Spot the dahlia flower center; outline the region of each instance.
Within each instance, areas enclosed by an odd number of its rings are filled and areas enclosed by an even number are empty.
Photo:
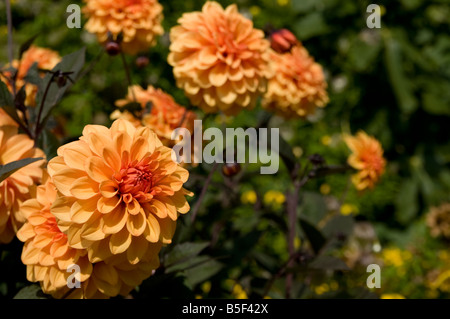
[[[247,49],[247,46],[244,44],[240,44],[235,41],[235,37],[233,33],[229,30],[228,29],[223,27],[219,27],[217,31],[216,41],[216,45],[218,49],[222,54],[225,58],[230,54],[236,54],[243,51]]]
[[[152,188],[152,174],[148,166],[138,163],[137,165],[131,166],[127,168],[123,168],[120,172],[122,179],[119,188],[120,193],[124,194],[128,194],[137,195],[142,192],[143,193],[149,193]]]
[[[62,233],[58,226],[55,218],[53,217],[47,216],[47,218],[46,222],[39,226],[39,227],[43,233],[47,234],[51,234],[52,238],[52,241],[55,242],[67,236],[66,234]]]
[[[377,154],[367,154],[364,156],[363,154],[362,159],[366,164],[367,166],[377,171],[381,171],[383,166],[381,157],[376,155]]]

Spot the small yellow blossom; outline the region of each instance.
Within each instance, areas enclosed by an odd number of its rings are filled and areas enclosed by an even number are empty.
[[[255,191],[252,190],[244,192],[241,196],[241,202],[244,204],[255,204],[257,200],[257,195]]]
[[[321,143],[326,146],[330,145],[332,140],[330,136],[328,135],[326,135],[321,138]]]
[[[271,190],[266,192],[263,199],[264,203],[268,206],[270,206],[274,209],[280,209],[285,201],[286,200],[285,196],[282,192],[274,190]]]
[[[284,6],[288,5],[290,1],[288,0],[277,0],[278,5],[280,6]]]
[[[201,286],[202,291],[207,294],[210,292],[211,288],[211,282],[209,281],[205,281],[207,282],[204,282]]]
[[[388,294],[383,294],[381,295],[381,299],[406,299],[405,297],[399,294],[395,293],[386,293]]]
[[[330,185],[325,183],[320,186],[320,193],[324,195],[328,195],[331,191],[331,189]]]
[[[359,211],[358,207],[352,204],[343,204],[340,209],[341,214],[345,216],[352,214],[357,214]]]
[[[315,288],[314,290],[317,295],[321,295],[325,293],[330,291],[330,286],[328,284],[324,283],[325,284],[322,284],[316,287]]]
[[[250,10],[249,10],[252,16],[256,16],[260,14],[261,13],[261,9],[260,7],[255,5],[255,6],[250,7]]]

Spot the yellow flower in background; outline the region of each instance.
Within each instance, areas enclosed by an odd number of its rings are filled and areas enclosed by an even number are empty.
[[[52,50],[31,45],[28,50],[23,53],[21,60],[14,60],[11,66],[17,69],[16,84],[16,91],[19,91],[21,87],[25,85],[26,98],[25,103],[26,106],[35,106],[36,102],[36,94],[38,89],[36,85],[26,82],[25,77],[33,64],[37,63],[38,69],[47,70],[52,70],[61,60],[61,58],[57,52]],[[9,72],[5,72],[0,74],[0,80],[7,84],[9,90],[12,92],[11,82],[6,79],[13,75]],[[42,78],[46,73],[41,73]]]
[[[157,0],[116,0],[112,1],[106,0],[85,0],[86,6],[82,9],[88,20],[85,27],[88,32],[96,34],[99,42],[104,43],[108,41],[108,33],[110,33],[115,41],[120,34],[124,37],[120,44],[123,51],[130,54],[136,54],[147,50],[156,44],[156,37],[163,34],[163,29],[161,25],[163,18],[163,8]]]
[[[271,50],[270,55],[275,74],[269,81],[268,88],[263,100],[263,107],[280,115],[287,119],[292,118],[303,118],[315,112],[316,108],[321,107],[325,107],[329,100],[326,90],[327,86],[322,68],[309,54],[307,50],[299,43],[286,53],[279,53]]]
[[[255,204],[257,200],[257,195],[255,191],[251,190],[247,191],[245,191],[241,196],[241,202],[244,204]]]
[[[331,191],[331,189],[330,185],[325,183],[321,185],[319,191],[320,189],[320,193],[324,195],[328,195]]]
[[[332,140],[332,138],[328,135],[324,135],[321,139],[321,143],[326,146],[330,145]]]
[[[254,107],[258,96],[266,91],[267,78],[271,76],[268,50],[270,43],[264,37],[263,31],[254,29],[252,21],[240,14],[235,4],[228,6],[225,10],[216,2],[209,1],[204,4],[201,12],[184,13],[178,21],[179,25],[172,28],[170,34],[171,42],[168,63],[172,66],[177,86],[183,89],[193,105],[200,107],[205,113],[214,113],[220,111],[227,115],[236,115],[241,109],[250,109]]]
[[[373,188],[385,171],[386,161],[383,156],[383,150],[380,142],[373,137],[369,136],[364,131],[359,131],[355,136],[345,135],[343,139],[352,152],[348,159],[348,164],[355,169],[359,171],[352,176],[352,181],[356,188],[361,191],[369,188],[369,189]]]
[[[444,203],[439,206],[435,207],[431,207],[431,208],[426,217],[426,221],[427,225],[430,229],[430,232],[433,237],[443,236],[442,237],[450,239],[450,203]]]
[[[412,259],[412,255],[411,252],[394,247],[392,248],[387,248],[383,249],[382,254],[382,258],[386,266],[390,266],[401,267],[405,264],[404,263]]]
[[[345,216],[352,214],[357,214],[359,211],[358,207],[356,205],[350,204],[342,204],[340,210],[341,214]]]
[[[247,294],[243,288],[239,283],[235,283],[232,289],[232,296],[236,299],[248,299],[248,295]]]
[[[44,293],[50,294],[55,298],[80,298],[84,299],[93,298],[105,298],[117,296],[118,294],[127,295],[135,286],[140,284],[142,280],[151,275],[152,270],[159,266],[158,254],[159,246],[156,252],[148,256],[148,262],[136,265],[132,270],[125,264],[114,266],[101,262],[93,264],[89,261],[86,250],[70,248],[66,234],[62,233],[57,224],[55,216],[50,212],[50,208],[57,197],[57,190],[46,172],[43,179],[43,184],[37,187],[36,198],[26,200],[20,209],[26,218],[26,222],[17,234],[18,238],[25,243],[22,252],[22,261],[27,267],[27,279],[32,282],[39,282]],[[80,287],[69,291],[68,282],[73,283],[71,276],[73,271],[66,271],[73,265],[78,266],[80,271],[76,278],[80,283]]]
[[[193,195],[182,187],[187,180],[190,173],[171,159],[171,149],[164,146],[153,131],[145,127],[136,128],[128,121],[118,119],[109,128],[97,125],[86,125],[80,140],[64,145],[58,149],[58,156],[49,161],[48,170],[60,195],[52,205],[51,212],[57,217],[59,227],[68,237],[69,245],[74,248],[88,250],[89,261],[94,262],[114,259],[108,263],[121,263],[126,261],[134,265],[156,250],[159,243],[167,244],[171,242],[175,229],[178,215],[187,213],[190,209],[185,197]]]
[[[324,283],[314,288],[314,290],[317,295],[321,295],[330,291],[330,286],[326,283]]]
[[[406,299],[403,295],[395,293],[385,293],[387,294],[382,294],[380,298],[383,299]]]
[[[177,128],[182,127],[187,128],[192,135],[194,132],[194,121],[196,117],[195,113],[176,103],[174,99],[168,94],[159,89],[149,86],[145,89],[138,85],[134,85],[128,88],[128,94],[126,98],[116,102],[116,106],[121,107],[136,100],[142,106],[142,122],[134,118],[132,114],[128,112],[124,112],[124,118],[132,121],[135,126],[141,124],[148,127],[155,132],[165,146],[172,147],[178,142],[171,139],[172,132]],[[150,111],[145,111],[148,106]],[[136,125],[135,120],[139,124]]]
[[[32,187],[40,183],[43,172],[42,167],[46,160],[40,160],[24,167],[16,171],[0,183],[0,243],[9,243],[14,237],[19,228],[24,224],[25,218],[22,213],[20,207],[23,202],[31,197],[33,191]],[[40,157],[45,158],[43,151],[34,147],[34,141],[24,134],[18,134],[18,128],[14,126],[0,126],[0,164],[5,164],[27,158],[35,158]]]
[[[274,209],[280,209],[284,203],[286,199],[284,194],[282,192],[274,190],[270,190],[265,193],[263,199],[264,204],[273,208]]]

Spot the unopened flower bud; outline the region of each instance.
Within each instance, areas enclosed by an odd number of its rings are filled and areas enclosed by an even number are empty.
[[[136,60],[135,62],[137,67],[140,69],[145,68],[149,63],[149,58],[145,56],[139,56]]]
[[[120,46],[117,42],[113,41],[110,41],[106,43],[105,48],[107,52],[110,56],[114,56],[120,53]]]
[[[222,171],[225,176],[231,177],[237,175],[241,170],[241,165],[238,163],[225,163],[222,168]]]
[[[280,29],[280,30],[273,32],[270,37],[272,49],[279,53],[283,53],[290,52],[290,51],[293,47],[299,43],[299,42],[293,33],[286,29]]]

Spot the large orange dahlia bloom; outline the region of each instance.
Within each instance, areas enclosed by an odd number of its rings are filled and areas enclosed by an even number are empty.
[[[141,114],[142,122],[138,120],[137,122],[129,115],[133,115],[126,111],[115,115],[132,121],[136,125],[142,124],[155,132],[165,146],[172,147],[176,141],[171,140],[172,131],[177,128],[182,127],[187,128],[192,134],[194,130],[194,121],[196,117],[195,113],[187,110],[182,106],[176,103],[172,97],[160,89],[156,89],[149,85],[146,90],[136,84],[128,89],[128,93],[127,98],[116,102],[116,106],[121,107],[129,103],[133,102],[135,97],[137,102],[141,104],[142,110]],[[151,109],[146,112],[147,106]]]
[[[146,256],[146,261],[134,266],[131,270],[128,264],[113,265],[103,262],[93,264],[89,261],[86,250],[73,248],[69,246],[67,235],[61,232],[54,215],[50,212],[50,208],[57,197],[57,191],[48,174],[44,174],[43,185],[38,186],[35,198],[25,201],[21,209],[27,221],[17,233],[18,238],[25,243],[22,253],[22,261],[27,267],[27,280],[34,282],[40,282],[42,291],[56,298],[106,298],[120,295],[126,295],[144,279],[151,275],[152,270],[159,266],[158,253],[161,245],[154,244],[154,251]],[[69,283],[74,283],[74,278],[80,282],[80,287],[68,287]],[[73,265],[78,265],[79,273],[75,274]]]
[[[123,37],[121,43],[121,47],[124,52],[131,54],[136,54],[146,50],[156,43],[156,36],[163,34],[163,29],[161,25],[163,8],[157,0],[85,0],[86,5],[82,10],[89,19],[85,26],[88,31],[96,34],[101,43],[108,41],[108,33],[110,33],[115,41],[120,33]]]
[[[327,86],[322,68],[318,63],[315,63],[313,59],[302,45],[298,44],[289,51],[285,53],[279,53],[271,51],[270,56],[275,72],[275,76],[270,79],[267,90],[263,102],[263,107],[276,113],[286,118],[299,117],[303,118],[313,113],[317,107],[324,107],[329,101],[326,90]]]
[[[360,131],[354,136],[345,135],[344,140],[345,142],[352,152],[348,159],[348,164],[358,171],[357,173],[352,176],[352,182],[358,190],[364,190],[368,188],[373,188],[378,181],[381,175],[384,173],[386,162],[383,156],[383,150],[380,142],[373,137],[369,136],[364,132]]]
[[[188,178],[189,172],[171,160],[171,148],[163,146],[156,134],[146,127],[135,128],[129,121],[119,119],[114,122],[110,129],[103,126],[89,125],[84,128],[82,137],[77,141],[64,145],[58,149],[58,156],[49,161],[48,170],[60,195],[52,205],[51,212],[61,221],[60,228],[68,237],[69,245],[74,248],[87,249],[90,262],[97,262],[111,258],[127,260],[130,264],[136,264],[145,256],[148,249],[152,249],[152,243],[170,243],[175,230],[178,213],[187,213],[190,207],[184,196],[191,194],[182,187]]]
[[[257,97],[266,91],[267,78],[271,76],[268,50],[270,43],[264,38],[264,34],[261,30],[253,29],[253,22],[239,13],[236,5],[230,5],[225,10],[216,2],[206,2],[201,12],[185,13],[178,21],[180,25],[172,28],[170,34],[171,40],[170,53],[168,57],[168,63],[174,67],[173,71],[179,88],[183,88],[193,105],[198,106],[208,113],[222,111],[227,115],[234,115],[244,108],[250,109],[255,105]]]
[[[37,86],[30,83],[26,83],[25,77],[33,64],[36,63],[39,69],[47,70],[51,70],[62,60],[58,53],[52,50],[31,45],[29,49],[23,53],[22,58],[20,60],[14,60],[11,66],[17,69],[16,84],[16,88],[17,92],[24,84],[25,86],[26,98],[25,105],[30,106],[35,106],[35,99],[37,91]],[[10,91],[12,92],[12,87],[11,82],[6,78],[11,78],[12,76],[11,72],[4,72],[3,79],[0,73],[0,78],[6,83]]]
[[[41,168],[46,160],[41,160],[28,165],[15,172],[0,183],[0,243],[9,243],[13,238],[15,234],[25,221],[25,219],[20,209],[20,205],[26,200],[30,198],[33,186],[41,181],[43,169]],[[45,157],[43,151],[34,147],[34,141],[24,134],[18,134],[18,129],[14,126],[0,126],[0,165],[27,158]]]

